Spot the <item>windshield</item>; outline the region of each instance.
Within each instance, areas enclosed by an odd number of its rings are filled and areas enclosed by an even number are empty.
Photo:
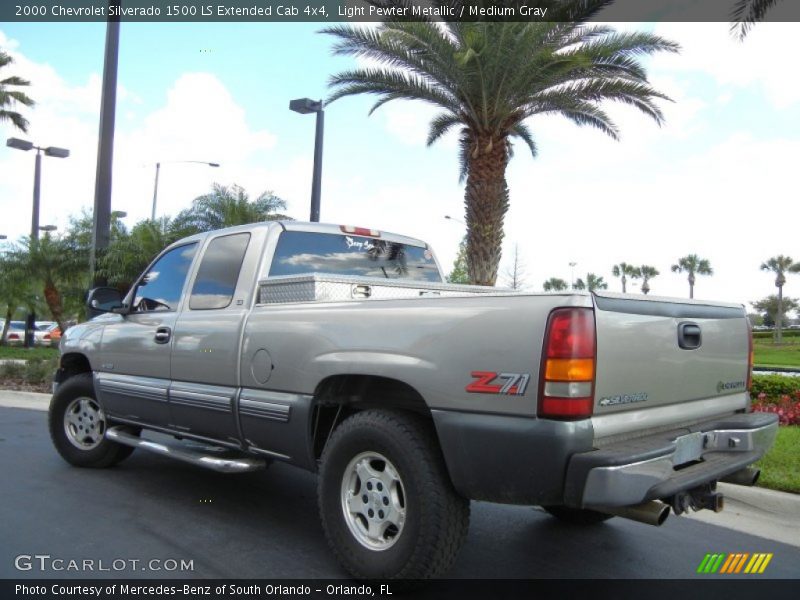
[[[269,275],[280,276],[316,273],[395,279],[406,279],[441,283],[441,276],[432,254],[427,248],[379,239],[345,234],[329,234],[290,231],[281,233]]]

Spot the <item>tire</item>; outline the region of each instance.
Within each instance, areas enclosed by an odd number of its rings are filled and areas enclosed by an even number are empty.
[[[318,500],[322,524],[330,546],[343,567],[356,579],[428,579],[445,573],[452,565],[468,531],[469,521],[469,501],[458,495],[451,483],[435,435],[432,423],[409,413],[384,410],[367,410],[348,417],[334,432],[323,451],[318,488]]]
[[[80,467],[103,468],[113,466],[128,457],[135,448],[117,443],[104,438],[107,422],[96,397],[91,373],[85,373],[71,377],[59,385],[51,400],[48,418],[51,439],[56,449],[63,459],[72,465]]]
[[[587,526],[596,525],[614,517],[611,515],[588,509],[579,509],[563,506],[544,506],[543,509],[560,521],[571,525],[582,526]]]

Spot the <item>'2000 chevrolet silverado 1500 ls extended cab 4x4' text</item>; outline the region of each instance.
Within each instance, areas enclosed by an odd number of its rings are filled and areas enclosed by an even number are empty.
[[[88,308],[96,317],[65,333],[48,420],[57,451],[72,465],[108,468],[138,447],[221,471],[251,471],[278,459],[318,473],[320,518],[331,546],[344,567],[357,578],[427,578],[446,572],[467,535],[470,499],[541,506],[557,518],[580,523],[596,522],[614,515],[660,525],[670,511],[723,507],[715,488],[719,479],[752,485],[758,473],[750,467],[771,446],[778,427],[775,415],[749,412],[750,332],[744,309],[738,305],[606,293],[533,294],[446,284],[431,249],[419,240],[378,231],[313,223],[269,222],[198,234],[170,245],[153,262],[123,299],[115,289],[98,288],[89,293]]]

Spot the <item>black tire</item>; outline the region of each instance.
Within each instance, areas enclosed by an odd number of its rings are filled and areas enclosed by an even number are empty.
[[[72,465],[80,467],[103,468],[113,466],[128,457],[135,448],[116,443],[105,438],[104,434],[107,423],[99,411],[100,419],[95,418],[99,413],[91,413],[89,425],[92,435],[99,440],[95,445],[87,444],[83,447],[79,446],[80,442],[75,435],[71,435],[68,431],[69,426],[64,422],[68,408],[72,412],[80,406],[76,404],[85,399],[93,406],[99,407],[96,397],[91,373],[86,373],[71,377],[59,385],[51,400],[48,417],[51,440],[62,458]],[[88,421],[89,418],[75,412],[75,418]],[[139,429],[129,431],[138,435]]]
[[[318,500],[323,527],[330,546],[340,562],[351,575],[359,579],[428,579],[445,573],[452,565],[466,537],[469,525],[469,501],[457,494],[451,483],[431,422],[411,414],[386,410],[367,410],[348,417],[334,432],[323,451],[318,488]],[[376,453],[385,457],[402,480],[397,486],[402,492],[402,511],[405,516],[400,529],[390,547],[378,550],[367,547],[350,528],[359,517],[346,517],[344,505],[345,473],[357,458],[365,454]],[[359,476],[348,475],[350,481],[366,487]],[[376,505],[387,501],[376,492]],[[361,523],[366,523],[366,509],[361,518]],[[390,523],[386,535],[392,534]],[[355,498],[362,497],[359,491]]]
[[[588,509],[579,509],[563,506],[544,506],[543,509],[560,521],[573,525],[584,526],[589,526],[601,523],[614,517],[611,515]]]

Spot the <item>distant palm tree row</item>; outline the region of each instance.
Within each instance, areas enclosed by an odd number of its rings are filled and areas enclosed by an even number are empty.
[[[783,299],[783,288],[786,283],[786,275],[800,273],[800,262],[796,262],[789,256],[779,255],[770,258],[759,266],[761,270],[776,274],[775,285],[778,289],[777,300],[777,307],[775,311],[775,339],[779,344],[782,340],[782,331],[783,319],[787,310],[792,310],[795,305],[794,299]],[[627,293],[627,285],[630,281],[641,280],[641,290],[644,295],[650,291],[649,281],[661,273],[655,268],[649,265],[635,266],[624,261],[612,266],[612,275],[620,280],[623,293]],[[711,276],[714,272],[708,259],[701,258],[695,254],[690,254],[680,258],[671,268],[673,273],[686,273],[689,286],[689,298],[693,298],[697,275]],[[599,289],[608,289],[603,277],[589,272],[585,280],[579,278],[572,285],[572,289],[593,291]],[[543,285],[544,291],[567,291],[570,286],[565,280],[551,276]],[[769,299],[752,304],[757,308],[768,303]]]

